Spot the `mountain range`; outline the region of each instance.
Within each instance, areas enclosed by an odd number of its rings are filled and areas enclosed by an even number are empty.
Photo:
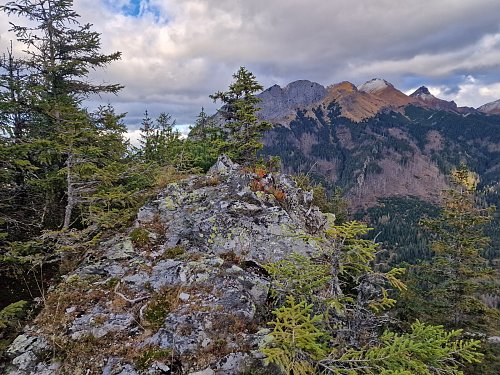
[[[403,234],[413,233],[416,238],[422,234],[413,228],[421,216],[429,213],[440,203],[443,190],[450,188],[449,175],[453,168],[463,163],[479,175],[480,183],[478,188],[485,203],[500,205],[500,100],[476,108],[460,107],[453,101],[448,101],[435,97],[424,85],[408,96],[385,80],[376,78],[358,86],[346,81],[326,87],[306,80],[295,81],[282,88],[276,85],[260,93],[260,117],[273,123],[275,127],[264,136],[264,154],[281,156],[285,172],[307,174],[331,190],[341,188],[348,200],[351,213],[357,217],[367,219],[376,227],[384,226],[389,221],[388,231],[394,234],[393,242],[401,245]],[[494,240],[493,248],[500,248],[499,218],[489,231]]]
[[[263,119],[270,120],[277,123],[281,123],[292,117],[296,110],[336,101],[340,106],[342,115],[356,122],[372,117],[384,110],[390,110],[399,111],[407,105],[413,105],[433,110],[442,110],[460,114],[481,113],[489,115],[500,115],[500,99],[483,105],[477,108],[467,107],[458,107],[454,101],[448,101],[438,98],[431,94],[427,87],[422,86],[410,95],[406,95],[384,79],[375,78],[357,87],[353,84],[346,81],[325,87],[317,83],[306,80],[295,81],[282,88],[278,84],[270,87],[258,96],[262,99],[260,115]]]

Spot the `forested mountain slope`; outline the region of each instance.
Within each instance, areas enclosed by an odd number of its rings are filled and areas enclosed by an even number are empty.
[[[366,214],[374,224],[391,211],[393,216],[385,219],[393,223],[392,233],[401,232],[401,236],[392,236],[393,244],[401,241],[415,221],[398,218],[400,211],[413,202],[419,201],[438,204],[443,190],[448,188],[447,176],[453,168],[463,163],[480,176],[479,188],[486,203],[500,206],[500,116],[483,114],[473,109],[460,108],[432,96],[422,99],[422,93],[427,92],[425,87],[418,90],[415,95],[409,96],[406,105],[402,93],[385,81],[377,82],[370,81],[358,89],[347,82],[329,87],[324,98],[299,108],[296,104],[294,116],[274,119],[275,127],[265,135],[264,154],[281,156],[286,172],[306,173],[323,183],[330,190],[336,187],[342,188],[353,212],[362,217]],[[494,248],[498,248],[498,222],[492,225],[490,233],[494,241]],[[390,104],[391,97],[399,99],[395,105]],[[383,94],[378,97],[373,85]],[[381,237],[389,240],[385,231]],[[263,96],[263,108],[267,99]],[[380,86],[385,85],[382,91],[375,83]],[[396,222],[400,229],[393,228]]]

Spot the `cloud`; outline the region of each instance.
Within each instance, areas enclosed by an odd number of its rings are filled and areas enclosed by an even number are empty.
[[[125,133],[125,138],[129,140],[131,145],[139,148],[140,144],[141,133],[140,129],[134,129],[132,130],[128,130],[126,134]],[[180,132],[180,137],[182,138],[186,138],[190,130],[188,125],[179,125],[174,127]]]
[[[494,99],[500,79],[500,2],[496,0],[425,0],[404,2],[397,0],[335,0],[250,0],[74,0],[75,8],[82,16],[82,21],[93,23],[96,30],[102,33],[103,52],[122,51],[122,59],[92,76],[97,81],[118,82],[127,86],[118,96],[101,98],[116,105],[118,109],[129,113],[128,123],[134,128],[146,108],[154,115],[162,111],[169,112],[181,123],[192,123],[202,106],[213,112],[216,108],[207,95],[227,88],[233,74],[241,65],[249,68],[266,88],[275,83],[283,85],[298,79],[308,79],[327,85],[344,80],[357,84],[374,77],[384,77],[403,90],[423,85],[439,87],[446,99],[456,94],[453,98],[460,105],[481,105],[483,99]],[[476,83],[467,83],[468,76],[475,77]],[[6,19],[0,15],[0,22]]]

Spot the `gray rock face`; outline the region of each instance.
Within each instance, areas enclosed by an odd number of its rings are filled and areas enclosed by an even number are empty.
[[[499,115],[500,113],[500,99],[493,102],[488,103],[483,105],[478,108],[478,111],[484,113],[492,115]]]
[[[50,346],[44,337],[28,335],[23,334],[17,337],[8,349],[6,353],[7,357],[11,359],[11,363],[7,367],[5,372],[7,375],[40,374],[46,374],[47,375],[55,373],[58,367],[57,363],[48,364],[43,361],[44,357],[50,352]]]
[[[306,80],[301,80],[290,83],[284,89],[277,85],[272,86],[257,96],[263,100],[258,104],[261,109],[257,114],[264,120],[277,120],[285,118],[295,112],[297,108],[304,108],[325,98],[327,94],[327,90],[320,84]]]
[[[298,234],[313,233],[325,225],[326,220],[316,207],[311,205],[312,195],[299,189],[284,175],[259,176],[245,171],[226,157],[221,157],[206,176],[197,176],[169,185],[152,201],[139,211],[135,224],[128,234],[119,234],[102,242],[72,274],[48,296],[47,305],[32,328],[28,328],[10,347],[8,353],[10,360],[7,374],[101,374],[105,375],[162,374],[240,374],[261,358],[257,350],[267,321],[259,312],[264,310],[268,297],[269,284],[261,264],[281,259],[292,252],[307,254],[316,251],[316,243],[303,240]],[[149,243],[138,245],[129,234],[135,230],[148,232]]]

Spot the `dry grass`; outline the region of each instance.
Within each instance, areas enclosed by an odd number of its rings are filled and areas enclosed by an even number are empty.
[[[221,181],[220,180],[217,176],[201,176],[195,183],[193,187],[195,189],[200,189],[206,187],[211,187],[219,185]]]
[[[237,254],[233,251],[228,251],[230,252],[227,252],[219,254],[219,257],[225,261],[223,262],[226,262],[230,264],[240,265],[243,261],[244,260],[241,256]]]
[[[111,357],[123,358],[127,362],[145,368],[157,360],[166,363],[173,361],[175,355],[169,350],[150,347],[141,347],[140,344],[151,332],[146,329],[142,335],[130,336],[128,331],[110,332],[101,338],[97,338],[90,334],[75,340],[70,338],[68,334],[69,328],[76,317],[83,312],[89,311],[100,301],[109,300],[113,293],[111,311],[116,312],[130,312],[138,317],[141,304],[131,304],[114,293],[112,288],[106,288],[101,285],[97,288],[93,287],[90,282],[78,279],[72,282],[62,284],[47,297],[45,307],[35,321],[54,348],[52,355],[62,362],[62,366],[58,371],[58,375],[86,375],[101,374],[106,361]],[[176,308],[180,302],[178,298],[181,288],[165,288],[153,297],[146,311],[148,320],[142,323],[158,326],[159,322],[163,323],[164,318],[168,312]],[[107,319],[106,314],[98,314],[94,320],[96,324],[103,324]],[[72,313],[65,312],[68,308],[74,306],[78,308]],[[142,328],[141,322],[137,321],[137,325]]]
[[[189,175],[178,171],[172,166],[168,166],[161,169],[158,175],[156,180],[155,187],[159,189],[162,189],[166,187],[170,184],[184,179],[190,176]]]

